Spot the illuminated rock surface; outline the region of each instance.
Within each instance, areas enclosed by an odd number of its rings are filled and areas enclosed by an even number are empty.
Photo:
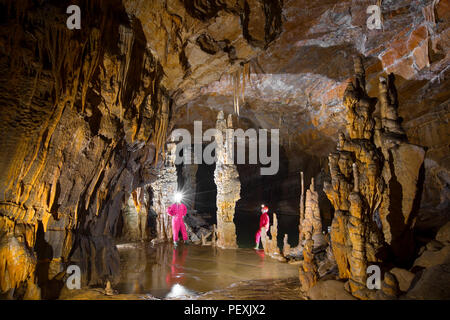
[[[157,1],[137,0],[81,0],[82,30],[68,30],[66,25],[68,1],[5,0],[0,3],[0,216],[0,295],[15,298],[55,298],[65,283],[67,267],[73,263],[81,267],[83,285],[105,287],[108,280],[114,288],[120,281],[120,257],[115,245],[124,222],[122,208],[136,188],[148,188],[164,171],[167,138],[174,127],[192,131],[193,120],[203,120],[203,130],[215,127],[219,110],[230,115],[238,105],[239,117],[234,119],[234,128],[280,129],[280,173],[270,178],[257,176],[257,169],[248,166],[219,170],[220,202],[218,228],[221,235],[219,245],[234,247],[239,236],[236,212],[248,215],[268,200],[281,228],[287,215],[297,217],[300,189],[298,173],[303,170],[306,182],[314,177],[323,227],[339,228],[333,250],[341,278],[352,277],[352,292],[364,285],[363,270],[367,263],[383,261],[375,256],[380,240],[360,215],[375,208],[381,194],[383,200],[378,212],[382,226],[380,230],[391,262],[415,274],[424,290],[412,296],[421,297],[445,276],[445,263],[435,257],[437,252],[447,253],[447,244],[436,238],[436,232],[450,220],[449,107],[449,30],[450,6],[448,0],[382,0],[383,30],[368,30],[366,9],[373,1],[248,0],[244,1],[178,0]],[[349,80],[354,80],[353,55],[362,55],[367,73],[364,89],[368,97],[389,97],[379,108],[380,122],[373,124],[365,115],[357,114],[349,119],[344,96]],[[162,212],[176,182],[175,166],[171,165],[171,189],[157,189],[153,204],[158,217],[160,238],[170,240],[170,224]],[[355,170],[345,152],[356,153],[351,143],[381,129],[375,145],[381,157],[360,154]],[[326,179],[337,166],[344,176],[334,203],[335,212],[322,189]],[[345,128],[349,133],[338,159],[327,159]],[[384,192],[378,192],[379,181],[370,180],[368,162],[380,170],[375,177],[384,179]],[[349,254],[350,243],[364,252],[365,257]],[[358,176],[360,180],[359,190],[346,181]],[[396,99],[388,76],[389,72],[395,75]],[[142,238],[144,229],[133,225],[133,233]],[[330,265],[317,268],[327,274],[333,261],[330,254]],[[143,221],[146,216],[133,214],[133,221]],[[315,260],[323,259],[323,253],[317,253]],[[347,219],[355,223],[349,231]],[[150,217],[150,224],[156,224],[156,217]],[[361,210],[360,202],[370,204]],[[153,215],[148,207],[143,214]],[[288,241],[297,240],[295,232]]]

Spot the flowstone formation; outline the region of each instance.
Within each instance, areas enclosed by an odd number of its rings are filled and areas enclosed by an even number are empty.
[[[172,231],[172,217],[167,214],[167,208],[174,203],[174,196],[178,189],[177,172],[175,164],[176,156],[176,144],[172,142],[167,144],[167,151],[163,167],[160,171],[156,180],[151,185],[153,192],[153,210],[157,213],[156,223],[157,237],[156,241],[172,241],[173,232]]]
[[[122,239],[131,241],[144,240],[147,238],[147,230],[148,210],[147,206],[148,202],[148,195],[142,187],[139,187],[134,190],[130,196],[126,201],[122,209],[123,223]]]
[[[240,191],[241,187],[239,179],[239,174],[233,158],[233,147],[232,130],[226,130],[233,128],[232,115],[230,114],[226,121],[221,110],[217,116],[216,129],[217,129],[215,139],[217,144],[216,153],[216,167],[214,173],[214,180],[217,187],[217,246],[223,248],[237,248],[236,235],[236,228],[233,220],[234,218],[236,202],[240,199]]]
[[[344,102],[347,111],[346,115],[348,136],[340,133],[337,152],[330,154],[329,159],[331,182],[324,185],[324,190],[335,209],[335,213],[331,230],[331,245],[338,266],[340,278],[349,279],[350,292],[359,299],[366,299],[374,296],[366,287],[368,266],[393,260],[397,257],[404,257],[407,253],[399,255],[396,250],[397,244],[392,241],[392,232],[400,230],[401,234],[394,232],[397,237],[404,236],[402,243],[406,252],[414,245],[408,235],[412,226],[413,203],[416,199],[416,195],[419,172],[425,153],[422,148],[408,144],[397,115],[398,104],[392,79],[388,82],[382,80],[380,84],[380,110],[381,120],[373,117],[378,100],[368,96],[366,89],[364,68],[361,60],[358,56],[354,61],[355,69],[355,78],[348,86],[344,95]],[[407,180],[412,185],[406,186],[397,179]],[[399,174],[407,175],[400,179]],[[393,205],[399,203],[403,204],[400,206]]]

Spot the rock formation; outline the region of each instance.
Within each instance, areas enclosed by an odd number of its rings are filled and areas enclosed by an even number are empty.
[[[322,224],[319,207],[318,194],[314,186],[314,178],[312,178],[310,188],[307,190],[306,195],[305,209],[299,209],[304,212],[304,215],[300,227],[301,228],[302,242],[302,247],[303,261],[299,270],[299,275],[302,291],[306,292],[315,285],[318,279],[318,270],[313,249],[324,245],[322,230]],[[301,200],[301,206],[304,202]],[[301,199],[304,198],[301,194]]]
[[[147,205],[148,201],[148,194],[140,187],[135,189],[130,196],[126,201],[122,209],[123,226],[122,235],[122,239],[127,240],[135,241],[140,240],[144,240],[148,237],[147,231],[148,209]]]
[[[398,101],[397,92],[394,85],[394,77],[391,73],[387,79],[381,78],[379,87],[380,95],[380,119],[376,118],[377,122],[374,139],[376,146],[382,150],[384,161],[382,175],[386,187],[379,210],[379,216],[383,229],[384,238],[398,263],[404,263],[411,259],[415,249],[412,237],[412,230],[420,199],[419,188],[422,181],[421,171],[426,151],[422,147],[409,143],[398,116]]]
[[[304,198],[305,194],[304,187],[304,177],[303,172],[300,172],[300,180],[301,188],[299,210],[299,236],[298,247],[301,248],[305,239],[303,231],[303,225],[305,217],[305,202]]]
[[[270,227],[270,239],[267,235],[266,230],[263,229],[261,233],[261,239],[262,245],[264,249],[265,254],[266,254],[271,257],[280,261],[285,261],[285,259],[281,254],[278,244],[278,222],[277,218],[276,213],[273,213],[272,224]]]
[[[350,287],[352,294],[359,298],[369,298],[369,293],[366,287],[366,270],[369,265],[382,263],[389,259],[384,250],[386,241],[389,249],[396,255],[396,244],[392,242],[389,230],[400,230],[401,234],[395,233],[398,237],[407,235],[411,231],[413,205],[416,195],[419,171],[424,155],[422,148],[408,144],[400,125],[396,111],[398,104],[392,82],[380,81],[380,110],[381,120],[373,117],[377,101],[367,95],[364,68],[360,58],[355,58],[355,79],[347,87],[344,97],[344,103],[347,108],[346,118],[348,138],[343,134],[339,135],[338,152],[329,155],[329,162],[331,181],[324,186],[324,190],[336,210],[331,232],[331,244],[338,267],[340,278],[350,278]],[[410,186],[398,183],[394,172],[404,172],[405,177],[399,178],[409,180]],[[410,238],[406,238],[403,245],[410,249],[413,245]],[[411,162],[406,161],[408,151],[410,152]],[[405,204],[396,208],[394,203]]]
[[[304,232],[305,240],[303,250],[303,260],[301,265],[299,269],[299,277],[302,291],[306,292],[313,287],[316,283],[318,279],[317,267],[314,258],[313,248],[314,246],[314,242],[312,238],[312,234],[308,231]]]
[[[155,181],[151,185],[153,192],[153,209],[157,214],[156,223],[157,221],[157,241],[172,241],[173,232],[172,231],[172,218],[167,213],[167,208],[174,203],[174,196],[178,189],[177,172],[175,164],[176,156],[176,144],[172,142],[167,144],[167,151],[163,166]]]
[[[229,130],[233,128],[231,113],[225,121],[223,112],[219,112],[217,117],[216,128],[217,130],[215,140],[217,144],[216,151],[216,167],[214,173],[214,180],[217,187],[217,246],[224,248],[237,248],[236,235],[236,230],[234,222],[235,207],[236,203],[240,198],[240,188],[239,173],[232,157],[233,140]]]
[[[217,110],[231,112],[236,103],[241,104],[239,125],[271,129],[280,118],[282,147],[290,170],[282,186],[295,194],[299,192],[291,184],[300,168],[309,176],[315,176],[329,152],[334,149],[335,137],[345,122],[341,98],[351,74],[347,57],[356,53],[365,55],[372,75],[364,86],[369,92],[376,91],[380,74],[395,73],[402,104],[398,109],[392,78],[382,80],[380,91],[386,90],[385,102],[379,104],[380,120],[364,129],[364,105],[358,105],[359,114],[352,116],[349,132],[353,137],[343,137],[343,144],[354,144],[359,151],[340,150],[333,161],[336,216],[336,225],[343,236],[335,238],[333,250],[348,253],[336,256],[344,276],[349,277],[350,268],[346,267],[352,242],[345,237],[349,218],[359,223],[358,200],[365,204],[361,213],[376,217],[391,260],[397,260],[405,268],[411,256],[411,232],[418,203],[416,182],[426,181],[421,204],[428,206],[416,222],[435,231],[447,221],[450,204],[450,170],[448,165],[449,105],[448,101],[450,46],[448,39],[449,21],[448,1],[402,0],[380,2],[385,19],[383,32],[369,32],[366,27],[366,3],[347,0],[316,1],[302,0],[191,1],[105,0],[49,1],[5,0],[1,2],[0,55],[0,239],[1,247],[0,280],[2,293],[16,297],[36,297],[40,288],[42,298],[58,297],[58,291],[49,287],[63,285],[67,265],[75,264],[81,267],[83,285],[114,286],[119,279],[119,256],[115,243],[121,207],[135,189],[152,183],[160,173],[167,136],[174,127],[190,128],[194,116],[204,121],[205,127],[214,127]],[[76,3],[82,8],[82,26],[80,30],[69,30],[66,25],[68,5]],[[425,172],[416,170],[421,167],[422,150],[406,142],[402,127],[411,143],[427,146]],[[433,279],[441,279],[442,265],[438,271],[427,270],[422,282],[428,284]],[[358,190],[353,185],[353,162],[360,181]],[[376,169],[376,182],[370,182],[372,169]],[[378,251],[366,242],[366,252]],[[364,153],[375,149],[375,159]],[[365,142],[368,133],[375,145]],[[383,186],[383,191],[364,190]],[[220,210],[229,214],[235,207]],[[374,245],[379,243],[365,234]]]
[[[310,188],[306,192],[306,200],[304,214],[304,218],[301,227],[303,236],[307,233],[309,233],[314,241],[314,248],[325,244],[325,240],[323,238],[322,227],[322,223],[319,206],[319,196],[317,191],[315,191],[314,182],[314,178],[312,178]]]

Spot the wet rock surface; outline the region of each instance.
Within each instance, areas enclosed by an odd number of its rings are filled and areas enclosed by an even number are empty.
[[[212,247],[192,246],[180,246],[175,249],[172,245],[166,244],[154,246],[143,244],[124,244],[119,246],[121,261],[121,282],[113,288],[118,292],[113,296],[106,296],[98,289],[64,291],[60,299],[87,299],[91,298],[102,299],[227,299],[303,299],[298,288],[297,267],[280,263],[266,256],[261,252],[256,252],[250,249],[224,250]]]

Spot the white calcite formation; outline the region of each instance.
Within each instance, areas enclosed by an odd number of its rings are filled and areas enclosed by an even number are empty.
[[[167,213],[167,209],[174,201],[173,197],[176,192],[178,187],[177,178],[177,173],[175,163],[176,153],[175,155],[176,147],[175,143],[169,143],[167,146],[167,151],[166,158],[164,162],[164,166],[161,170],[156,181],[150,185],[153,191],[153,209],[157,214],[157,239],[161,241],[171,241],[173,233],[172,234],[171,218]]]
[[[236,229],[233,220],[235,212],[235,207],[236,203],[240,198],[240,193],[241,185],[239,180],[239,176],[236,165],[233,163],[232,154],[232,139],[228,139],[228,134],[227,129],[232,129],[232,115],[229,115],[227,120],[225,120],[223,112],[219,112],[216,124],[217,133],[215,138],[217,143],[216,154],[216,168],[214,174],[214,180],[217,187],[217,246],[224,248],[237,248],[236,237]]]

